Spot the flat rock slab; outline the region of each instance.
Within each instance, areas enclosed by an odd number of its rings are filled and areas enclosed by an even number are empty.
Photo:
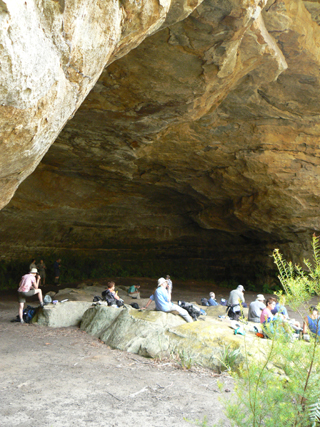
[[[79,325],[83,315],[86,311],[92,304],[92,302],[78,301],[67,301],[63,303],[51,304],[46,305],[43,309],[39,309],[32,321],[32,323],[36,322],[40,325],[54,327],[62,327],[77,326]]]

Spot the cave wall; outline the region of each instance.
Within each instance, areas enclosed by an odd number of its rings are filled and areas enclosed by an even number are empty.
[[[125,262],[154,262],[158,259],[174,268],[174,262],[185,262],[186,274],[205,268],[208,277],[223,279],[238,269],[239,281],[248,276],[251,270],[260,270],[265,277],[273,266],[271,253],[276,246],[297,262],[309,256],[312,233],[320,231],[319,204],[319,60],[319,2],[287,1],[204,1],[200,4],[185,4],[183,11],[172,4],[159,21],[152,19],[137,36],[123,36],[108,58],[106,67],[92,65],[92,72],[99,80],[82,91],[72,109],[73,117],[60,132],[65,121],[59,122],[58,137],[33,174],[22,183],[9,205],[0,212],[1,252],[9,259],[39,253],[74,252],[84,257],[92,255]],[[50,137],[41,140],[41,156],[55,138],[49,125]],[[52,118],[60,114],[60,106],[48,101]],[[21,111],[30,118],[21,104]]]

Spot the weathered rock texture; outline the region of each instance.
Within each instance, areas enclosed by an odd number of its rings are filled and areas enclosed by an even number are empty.
[[[9,255],[57,248],[90,252],[120,250],[122,260],[137,256],[140,261],[147,247],[152,259],[180,258],[200,265],[223,277],[231,263],[246,263],[250,266],[259,261],[267,267],[273,265],[269,255],[274,247],[279,247],[297,257],[308,255],[311,234],[320,230],[319,203],[320,198],[319,161],[320,53],[319,2],[297,0],[253,1],[246,0],[216,1],[205,0],[201,2],[139,4],[126,2],[95,6],[85,0],[67,8],[63,2],[21,3],[22,17],[17,21],[15,7],[1,2],[1,34],[5,60],[1,62],[3,129],[0,169],[3,185],[2,195],[3,205],[7,203],[17,186],[35,167],[58,134],[58,138],[37,169],[20,187],[13,200],[0,214],[1,247]],[[59,135],[64,124],[77,109],[91,88],[93,88],[74,117]]]
[[[111,347],[152,358],[166,356],[180,357],[185,366],[194,364],[198,364],[219,371],[222,366],[221,362],[223,349],[227,348],[231,351],[240,348],[244,354],[244,336],[235,334],[227,321],[218,321],[217,316],[218,310],[211,310],[211,314],[196,322],[187,323],[179,316],[162,312],[152,311],[141,311],[133,309],[127,306],[122,309],[108,307],[96,306],[90,308],[84,313],[81,323],[81,329],[99,338]],[[246,335],[246,347],[251,349],[248,353],[249,358],[265,357],[265,352],[269,343],[256,337],[254,333],[249,333],[249,326]],[[239,364],[244,360],[240,355],[235,363]]]
[[[59,327],[64,327],[77,326],[80,324],[82,317],[86,310],[90,307],[92,303],[83,301],[67,301],[62,303],[52,304],[46,305],[43,309],[39,308],[36,314],[32,320],[32,323],[37,323],[42,326]]]

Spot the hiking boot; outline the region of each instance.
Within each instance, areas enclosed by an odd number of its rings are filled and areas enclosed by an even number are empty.
[[[45,304],[42,302],[40,304],[41,309],[42,308],[43,308]]]
[[[23,319],[20,319],[20,323],[23,324],[25,323]]]

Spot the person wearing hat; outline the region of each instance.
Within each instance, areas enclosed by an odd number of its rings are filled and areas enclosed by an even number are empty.
[[[248,316],[248,320],[252,322],[259,323],[260,323],[260,318],[262,311],[262,310],[266,308],[266,305],[264,304],[265,298],[262,294],[258,294],[255,301],[251,302],[249,306]]]
[[[164,278],[159,278],[158,283],[157,289],[155,290],[154,294],[150,296],[150,298],[145,307],[141,307],[146,310],[153,300],[154,302],[155,300],[156,310],[160,311],[167,312],[177,311],[181,317],[182,317],[189,323],[193,322],[192,318],[187,311],[178,305],[173,303],[169,301],[169,297],[167,289],[168,283]]]
[[[228,301],[228,305],[233,306],[231,305],[239,304],[239,300],[243,303],[245,302],[244,293],[245,290],[243,286],[242,285],[238,285],[236,289],[231,291],[229,297]]]
[[[241,303],[243,307],[244,305],[246,308],[244,294],[245,289],[242,285],[238,285],[236,289],[231,291],[229,297],[227,304],[227,316],[231,319],[238,320],[240,316],[241,312],[240,302]]]
[[[24,303],[26,302],[26,298],[37,294],[40,302],[40,306],[43,307],[43,303],[42,292],[39,288],[40,277],[36,268],[32,268],[29,274],[23,275],[19,284],[18,292],[19,306],[19,313],[20,323],[24,323],[23,319],[23,315]]]

